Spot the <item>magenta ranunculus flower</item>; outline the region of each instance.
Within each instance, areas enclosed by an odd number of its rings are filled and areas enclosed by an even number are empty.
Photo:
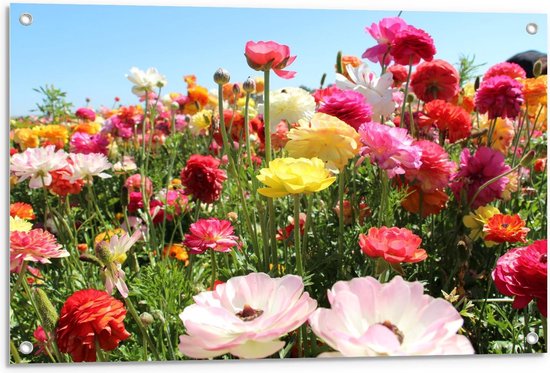
[[[272,278],[264,273],[252,273],[245,276],[233,277],[223,284],[217,285],[214,291],[203,292],[194,297],[195,304],[186,307],[180,315],[186,329],[186,334],[180,336],[179,350],[185,355],[193,358],[202,359],[210,358],[230,353],[240,358],[265,358],[282,349],[286,343],[279,339],[302,325],[317,307],[317,302],[304,291],[304,285],[300,276],[289,275],[279,278]]]
[[[406,170],[405,176],[407,180],[411,182],[416,181],[424,192],[433,192],[437,189],[443,190],[448,186],[451,175],[455,168],[455,163],[449,160],[449,156],[443,147],[433,142],[425,140],[420,140],[413,143],[420,148],[422,153],[421,158],[421,166],[416,169]]]
[[[475,95],[475,108],[482,114],[487,113],[490,120],[500,117],[514,119],[519,115],[521,107],[524,101],[524,97],[522,91],[522,84],[516,80],[506,75],[494,76],[486,80],[483,80]]]
[[[209,249],[220,252],[230,252],[232,248],[239,245],[237,236],[235,236],[231,222],[214,218],[210,218],[208,219],[201,219],[191,225],[189,229],[189,233],[185,235],[184,245],[188,248],[190,254],[200,254]]]
[[[492,77],[497,76],[505,75],[510,77],[514,79],[520,78],[521,79],[526,79],[526,73],[524,69],[519,65],[515,63],[509,62],[502,62],[494,65],[487,70],[483,77],[483,80],[486,80]]]
[[[513,308],[520,309],[526,307],[531,300],[535,299],[539,310],[544,317],[547,317],[547,273],[548,267],[547,258],[548,248],[546,239],[536,241],[532,244],[526,247],[515,248],[510,250],[499,258],[495,269],[493,270],[492,275],[495,285],[499,292],[505,295],[514,297]]]
[[[328,298],[331,305],[331,309],[319,308],[309,317],[309,322],[315,334],[336,351],[321,354],[320,357],[340,357],[426,355],[452,355],[473,354],[474,350],[470,342],[465,336],[457,334],[463,323],[461,316],[452,304],[440,298],[434,298],[423,293],[423,285],[419,282],[408,282],[397,276],[388,283],[382,284],[372,277],[355,278],[349,281],[339,281],[328,292]]]
[[[421,149],[417,146],[413,145],[413,139],[408,133],[407,129],[392,127],[373,122],[362,124],[359,130],[361,140],[364,145],[361,149],[361,155],[370,158],[371,163],[375,163],[381,168],[386,170],[388,177],[391,178],[398,174],[404,174],[407,169],[418,169],[421,165]]]
[[[73,153],[83,153],[81,154],[100,153],[105,155],[109,155],[109,140],[104,134],[100,133],[93,135],[88,134],[83,132],[76,132],[71,136],[70,143],[70,151]]]
[[[29,185],[30,189],[35,189],[50,185],[52,181],[52,177],[49,172],[62,169],[67,166],[67,153],[63,150],[56,151],[54,144],[49,146],[36,148],[27,148],[24,152],[15,154],[10,158],[10,170],[14,175],[18,177],[18,183],[30,178]]]
[[[503,177],[494,182],[481,191],[477,196],[475,201],[471,201],[478,189],[486,182],[510,170],[509,166],[505,164],[504,156],[498,151],[485,147],[480,147],[473,156],[471,155],[470,150],[466,148],[461,152],[459,171],[454,175],[451,187],[456,199],[460,200],[463,190],[467,199],[466,203],[470,203],[473,209],[486,205],[496,199],[501,198],[503,192],[509,181],[508,177]]]
[[[392,57],[389,51],[393,40],[398,32],[403,28],[407,26],[406,22],[401,17],[389,17],[387,18],[383,18],[378,24],[374,23],[369,27],[364,28],[377,42],[377,45],[369,48],[360,56],[376,63],[387,65],[392,61]]]
[[[403,65],[416,65],[422,60],[431,62],[435,54],[436,50],[432,37],[423,30],[413,27],[415,26],[408,25],[400,30],[395,36],[392,42],[390,52],[394,59],[395,63]]]
[[[79,118],[84,120],[93,121],[96,119],[96,115],[94,111],[92,109],[86,108],[80,108],[76,110],[75,115]]]
[[[61,245],[57,242],[56,237],[47,231],[40,229],[33,229],[28,232],[16,231],[10,232],[10,271],[14,271],[20,267],[23,261],[28,261],[44,263],[51,263],[49,259],[56,258],[66,257],[70,255],[66,250],[62,249]]]
[[[290,79],[295,76],[296,72],[282,70],[291,64],[296,58],[296,56],[290,56],[290,49],[287,45],[283,45],[273,41],[257,41],[259,42],[248,41],[245,46],[245,55],[248,65],[253,69],[259,71],[264,71],[267,69],[271,69],[280,77],[286,79]]]
[[[360,92],[349,90],[339,90],[339,89],[332,92],[330,95],[324,96],[319,108],[317,112],[325,113],[336,117],[351,126],[356,130],[358,130],[361,124],[371,121],[372,113],[372,109],[371,105],[367,103],[364,96]]]

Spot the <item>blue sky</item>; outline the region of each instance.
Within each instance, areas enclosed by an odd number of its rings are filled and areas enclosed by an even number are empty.
[[[385,17],[398,15],[396,11],[266,9],[175,7],[111,6],[21,4],[12,4],[10,8],[10,115],[27,115],[41,97],[31,89],[51,83],[68,93],[68,99],[77,107],[85,105],[85,98],[89,97],[93,106],[111,106],[116,95],[125,104],[137,103],[137,99],[131,92],[131,84],[125,77],[132,65],[141,68],[156,67],[168,80],[167,92],[185,92],[184,74],[196,74],[199,84],[213,88],[212,75],[219,66],[230,70],[232,81],[240,81],[259,74],[248,67],[244,57],[244,45],[249,40],[273,40],[290,46],[291,53],[298,56],[289,69],[299,72],[293,80],[284,80],[274,76],[272,88],[303,85],[317,87],[323,73],[327,73],[327,83],[334,81],[334,65],[336,53],[340,50],[345,54],[360,55],[376,42],[365,32],[365,27]],[[517,52],[532,49],[547,52],[547,20],[544,14],[403,12],[402,18],[407,22],[432,34],[438,52],[436,57],[456,64],[461,54],[475,55],[477,63],[488,63],[483,69],[505,60]],[[23,11],[33,14],[33,24],[29,27],[20,26],[18,19]],[[537,35],[529,35],[525,30],[526,23],[535,22],[539,27]]]

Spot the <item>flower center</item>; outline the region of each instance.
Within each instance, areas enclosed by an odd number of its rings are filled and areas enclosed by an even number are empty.
[[[387,321],[387,320],[380,324],[392,331],[397,338],[400,344],[402,344],[404,339],[404,334],[393,324],[389,321]]]
[[[543,254],[543,256],[542,254],[539,260],[542,263],[547,263],[547,254]]]
[[[505,223],[501,224],[501,227],[506,229],[507,227],[508,229],[509,225],[508,223]]]
[[[236,317],[237,315],[241,320],[246,321],[251,321],[262,315],[264,311],[262,310],[257,310],[253,309],[250,305],[246,304],[245,304],[242,311],[236,313]]]

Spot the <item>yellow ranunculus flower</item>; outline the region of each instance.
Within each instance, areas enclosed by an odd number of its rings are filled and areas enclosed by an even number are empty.
[[[37,135],[33,131],[32,129],[28,128],[19,128],[14,130],[14,142],[20,145],[23,151],[28,148],[33,148],[38,147],[39,143],[39,139]]]
[[[274,198],[281,197],[291,194],[298,194],[302,193],[307,194],[324,190],[334,182],[336,178],[326,169],[322,160],[318,158],[307,159],[308,158],[279,158],[270,162],[268,168],[264,168],[260,170],[260,175],[257,176],[258,180],[268,187],[257,189],[261,195]]]
[[[32,228],[33,224],[24,219],[22,219],[18,217],[11,217],[11,215],[9,219],[10,227],[10,232],[18,231],[23,232],[29,232]]]
[[[200,111],[193,115],[191,117],[189,128],[193,134],[198,135],[207,131],[210,127],[212,123],[212,110],[205,109]]]
[[[42,139],[59,145],[68,143],[69,131],[65,126],[56,124],[50,124],[48,125],[42,125],[33,127],[33,133],[37,136]]]
[[[500,213],[499,209],[495,207],[491,206],[481,206],[474,211],[463,217],[463,222],[466,227],[470,228],[470,232],[469,236],[472,240],[476,240],[479,238],[485,238],[485,233],[483,232],[483,228],[489,219],[493,216]],[[497,243],[490,241],[485,241],[485,244],[489,247],[493,246]]]
[[[326,164],[327,168],[334,172],[340,171],[346,166],[350,159],[356,156],[359,151],[360,136],[355,129],[339,119],[333,116],[322,113],[316,113],[309,123],[305,122],[301,122],[299,126],[290,130],[287,136],[289,140],[285,147],[291,157],[304,157],[308,158],[317,157],[323,160]]]
[[[491,148],[501,153],[506,156],[508,152],[509,147],[512,145],[512,141],[515,135],[514,124],[512,120],[508,119],[497,118],[495,127],[493,131],[491,142]],[[481,129],[487,128],[488,130],[494,121],[486,119],[486,116],[483,116],[480,125]],[[482,138],[483,143],[487,143],[487,135]]]

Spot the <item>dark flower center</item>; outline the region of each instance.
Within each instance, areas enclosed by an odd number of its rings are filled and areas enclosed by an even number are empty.
[[[262,310],[257,310],[253,309],[250,305],[246,304],[245,304],[242,311],[236,313],[236,317],[237,315],[241,320],[246,321],[251,321],[262,315],[264,311]]]
[[[508,223],[505,223],[501,224],[501,227],[506,229],[507,227],[508,229],[509,225]]]
[[[542,263],[547,263],[547,254],[543,254],[543,256],[542,254],[539,260]]]
[[[387,320],[380,324],[392,331],[397,338],[400,344],[402,344],[404,339],[404,334],[393,324],[389,321],[387,321]]]

